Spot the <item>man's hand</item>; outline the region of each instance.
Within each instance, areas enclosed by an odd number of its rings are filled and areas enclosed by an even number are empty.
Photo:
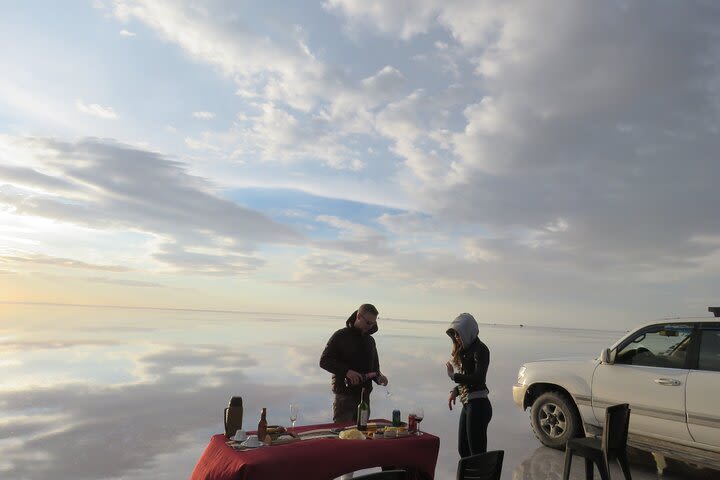
[[[346,377],[352,385],[357,385],[363,381],[363,375],[353,370],[348,370],[346,374]]]
[[[453,389],[450,393],[448,400],[448,406],[451,411],[453,409],[453,405],[455,405],[457,396],[455,390]]]
[[[387,386],[388,382],[388,381],[387,377],[380,373],[378,373],[377,379],[377,383],[382,386]]]
[[[454,372],[454,368],[452,364],[449,362],[446,363],[447,374],[450,379],[453,379]]]

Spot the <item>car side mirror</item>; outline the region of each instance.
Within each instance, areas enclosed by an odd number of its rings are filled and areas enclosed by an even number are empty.
[[[613,364],[614,362],[612,358],[611,357],[611,353],[609,348],[606,348],[601,351],[600,358],[601,363],[606,364]]]

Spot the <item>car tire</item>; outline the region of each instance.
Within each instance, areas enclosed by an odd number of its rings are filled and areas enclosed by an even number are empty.
[[[578,436],[581,431],[581,419],[574,402],[566,394],[556,391],[550,391],[541,395],[533,402],[530,413],[531,425],[535,435],[544,446],[563,450],[568,440]]]

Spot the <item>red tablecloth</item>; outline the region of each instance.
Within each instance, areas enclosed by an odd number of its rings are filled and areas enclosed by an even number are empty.
[[[411,477],[433,479],[439,448],[439,438],[424,431],[422,435],[393,439],[361,440],[343,440],[332,438],[304,440],[288,444],[241,451],[235,450],[226,444],[225,435],[214,435],[191,475],[191,480],[256,480],[309,479],[329,480],[352,471],[381,466],[394,466],[410,470]],[[310,425],[296,428],[297,432],[341,426],[337,424]],[[380,423],[384,420],[372,420]]]

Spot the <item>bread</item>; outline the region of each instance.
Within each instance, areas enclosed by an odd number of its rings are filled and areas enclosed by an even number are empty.
[[[356,428],[352,428],[341,432],[340,431],[339,438],[342,439],[365,440],[365,434],[357,429]]]

